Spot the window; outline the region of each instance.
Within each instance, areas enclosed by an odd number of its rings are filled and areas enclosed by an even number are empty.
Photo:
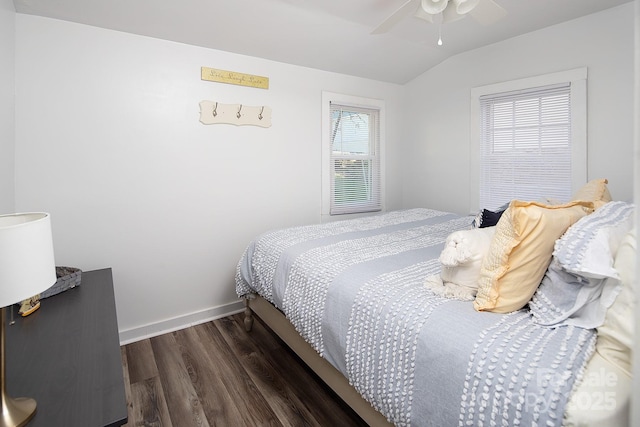
[[[323,215],[339,215],[379,211],[383,209],[382,197],[381,124],[381,112],[380,101],[357,99],[334,94],[324,93],[322,102],[327,104],[323,121]]]
[[[472,104],[477,104],[477,110],[472,115],[477,131],[477,143],[472,145],[476,151],[477,166],[477,180],[474,188],[478,203],[475,208],[495,209],[515,198],[525,200],[541,200],[550,199],[565,202],[569,200],[574,191],[586,182],[586,69],[486,87],[472,91]]]

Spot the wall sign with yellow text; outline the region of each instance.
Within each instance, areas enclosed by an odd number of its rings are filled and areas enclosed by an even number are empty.
[[[269,85],[269,78],[261,76],[242,73],[206,67],[201,67],[201,80],[231,84],[257,88],[268,89]]]

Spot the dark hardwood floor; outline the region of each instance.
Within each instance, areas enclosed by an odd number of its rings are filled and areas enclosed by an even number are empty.
[[[364,422],[349,408],[312,372],[297,357],[271,330],[259,321],[255,321],[252,333],[245,332],[242,324],[243,316],[239,314],[127,345],[121,348],[128,405],[129,427],[150,426],[346,426],[366,426]]]

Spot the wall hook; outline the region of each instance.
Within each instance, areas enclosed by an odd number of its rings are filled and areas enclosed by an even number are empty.
[[[238,126],[251,125],[265,128],[271,127],[272,115],[272,111],[270,107],[265,105],[259,105],[255,106],[240,104],[227,104],[215,101],[200,101],[200,121],[204,124],[230,124]]]

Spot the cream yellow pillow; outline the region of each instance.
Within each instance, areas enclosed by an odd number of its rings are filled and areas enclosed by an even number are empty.
[[[594,202],[594,206],[596,209],[608,202],[612,201],[612,198],[607,186],[609,180],[605,179],[595,179],[590,181],[577,191],[571,200],[578,201],[590,201]]]
[[[601,356],[628,374],[632,375],[632,351],[634,343],[634,316],[636,309],[636,298],[633,290],[636,274],[636,254],[637,246],[635,228],[627,234],[621,243],[616,256],[614,267],[618,272],[622,286],[621,290],[613,304],[606,313],[604,324],[597,328],[598,336],[596,350]],[[606,280],[617,280],[612,277]]]
[[[555,241],[575,222],[593,210],[593,202],[576,201],[561,205],[547,205],[535,202],[525,202],[516,200],[511,202],[496,226],[496,232],[481,266],[478,291],[474,304],[475,310],[505,313],[517,310],[525,306],[537,289],[551,260]]]

